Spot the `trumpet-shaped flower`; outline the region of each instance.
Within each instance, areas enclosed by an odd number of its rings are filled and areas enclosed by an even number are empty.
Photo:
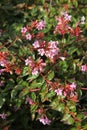
[[[46,115],[42,115],[39,119],[39,120],[43,125],[47,125],[45,124],[50,125],[51,121],[51,120],[48,119]]]
[[[46,27],[44,26],[46,25],[44,20],[42,20],[38,23],[37,24],[36,28],[39,30],[41,30]]]

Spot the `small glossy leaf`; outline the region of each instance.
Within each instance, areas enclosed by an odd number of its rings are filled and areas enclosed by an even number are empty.
[[[47,79],[52,80],[53,79],[55,75],[54,71],[53,71],[49,72],[49,73],[47,77]]]
[[[11,99],[14,99],[15,98],[17,94],[17,90],[12,90],[11,95]]]
[[[0,109],[2,107],[5,101],[5,99],[0,96]]]

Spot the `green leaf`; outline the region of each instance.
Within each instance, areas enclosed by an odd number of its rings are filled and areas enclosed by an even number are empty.
[[[78,129],[74,127],[72,128],[70,129],[72,130],[76,130]]]
[[[34,80],[35,79],[30,80],[32,81],[30,85],[31,88],[41,88],[41,87],[44,83],[45,82],[43,78],[38,75],[34,77],[31,77],[36,79]],[[38,76],[39,76],[39,77],[38,78]]]
[[[78,92],[78,96],[80,99],[82,95],[82,91],[80,90],[76,91]]]
[[[18,90],[12,90],[11,93],[11,99],[14,99],[16,96],[18,92],[16,91]]]
[[[27,79],[28,80],[32,80],[36,79],[39,75],[31,75],[31,73]]]
[[[50,71],[47,77],[47,79],[52,80],[53,79],[55,75],[54,71]]]
[[[26,88],[22,90],[19,95],[19,98],[21,98],[25,96],[29,93],[29,88]]]
[[[76,8],[78,7],[78,2],[79,1],[75,0],[73,3]]]
[[[46,96],[48,98],[53,98],[55,96],[55,92],[53,91],[49,91]]]
[[[51,109],[57,110],[57,108],[59,105],[59,99],[57,98],[53,100],[50,104],[50,106],[53,108]]]
[[[62,120],[63,121],[67,121],[70,117],[72,115],[68,114],[65,114]]]
[[[15,89],[16,91],[21,90],[25,87],[22,85],[16,85],[14,89]]]
[[[68,64],[66,61],[61,61],[59,62],[60,70],[61,71],[66,72],[68,68],[69,65]]]
[[[73,112],[77,111],[76,110],[76,104],[69,101],[67,103],[68,108]]]
[[[77,51],[79,49],[77,48],[73,46],[74,47],[69,48],[68,54],[69,53],[71,55]]]
[[[42,4],[46,3],[45,2],[45,0],[41,0]]]
[[[74,119],[72,118],[70,114],[65,114],[62,120],[63,121],[67,124],[71,125],[72,124],[74,123]]]
[[[56,110],[60,111],[58,112],[63,112],[65,108],[65,105],[62,103],[58,105],[55,109]]]
[[[47,87],[46,89],[46,84],[44,83],[41,87],[41,92],[39,94],[41,98],[41,101],[44,102],[45,100],[46,95],[48,92]]]
[[[37,8],[33,8],[31,12],[31,14],[33,17],[36,16],[37,12]]]
[[[39,83],[35,80],[31,83],[30,87],[31,85],[31,88],[36,88],[41,86],[42,84],[43,83]]]
[[[29,66],[26,66],[23,68],[22,77],[26,76],[30,74],[30,70]]]
[[[67,122],[69,125],[75,124],[74,123],[74,119],[71,117],[70,117]]]
[[[35,113],[38,107],[36,104],[35,105],[31,105],[30,108],[31,113]]]
[[[31,95],[32,100],[35,101],[36,99],[36,93],[34,92],[32,92]]]
[[[1,109],[5,101],[5,99],[0,96],[0,107]]]
[[[12,78],[8,80],[7,79],[7,84],[5,90],[5,91],[9,91],[10,90],[14,87],[15,83],[15,82]]]

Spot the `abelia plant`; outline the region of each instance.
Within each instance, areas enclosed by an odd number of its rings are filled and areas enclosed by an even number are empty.
[[[43,72],[43,67],[47,66],[46,65],[46,63],[44,63],[42,59],[40,59],[36,62],[31,58],[33,57],[29,57],[29,58],[25,60],[25,64],[30,66],[32,70],[32,75],[37,75],[38,73],[38,71]]]
[[[52,121],[57,121],[58,117],[55,116],[55,112],[59,114],[59,119],[62,122],[66,124],[78,127],[79,129],[82,127],[81,124],[85,117],[84,113],[83,111],[81,116],[79,116],[81,111],[79,101],[82,95],[81,93],[81,89],[86,83],[86,81],[81,81],[82,77],[87,74],[87,63],[83,62],[86,58],[84,55],[85,52],[82,54],[79,49],[81,36],[83,32],[82,31],[83,27],[81,27],[81,24],[85,24],[85,17],[83,16],[80,21],[76,21],[76,23],[72,20],[73,18],[67,11],[63,11],[60,15],[53,18],[54,22],[49,31],[51,33],[47,34],[47,30],[48,22],[44,18],[40,20],[35,20],[28,23],[20,30],[21,34],[20,38],[14,44],[9,47],[2,46],[0,52],[0,73],[1,77],[0,78],[1,100],[0,107],[2,108],[1,111],[0,118],[4,119],[9,117],[8,113],[4,114],[3,110],[9,97],[8,97],[3,100],[3,91],[9,91],[10,97],[8,105],[10,105],[13,109],[15,105],[15,107],[20,109],[15,110],[20,110],[23,105],[26,109],[30,109],[31,115],[34,115],[34,119],[38,120],[44,125],[51,125]],[[6,82],[5,78],[9,78]],[[11,47],[14,48],[14,50],[11,50]],[[18,44],[21,40],[20,45]],[[7,89],[4,88],[6,85]],[[15,47],[17,50],[15,51]]]

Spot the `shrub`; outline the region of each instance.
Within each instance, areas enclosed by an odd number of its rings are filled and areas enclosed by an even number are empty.
[[[0,111],[0,115],[1,119],[6,120],[6,123],[9,124],[15,120],[17,120],[17,116],[24,116],[20,122],[23,123],[25,130],[30,129],[28,123],[31,119],[35,121],[35,120],[40,121],[44,125],[51,125],[55,122],[60,122],[60,123],[68,125],[71,130],[77,129],[85,129],[86,127],[85,121],[87,117],[86,112],[86,105],[83,107],[81,100],[83,100],[86,96],[86,92],[82,92],[82,90],[87,90],[86,86],[87,80],[86,81],[87,75],[87,69],[86,42],[84,45],[86,20],[84,16],[80,16],[76,19],[74,14],[72,12],[65,4],[62,10],[57,11],[57,5],[55,9],[51,4],[45,3],[44,5],[37,8],[32,9],[30,19],[26,22],[21,24],[17,28],[15,23],[11,26],[16,29],[17,36],[14,35],[12,39],[10,39],[8,34],[2,30],[0,32],[1,39],[0,54],[0,80],[1,78],[0,85]],[[40,9],[41,14],[37,14]],[[23,129],[20,125],[18,129]],[[62,127],[60,124],[60,130]],[[29,117],[26,115],[29,114]]]

